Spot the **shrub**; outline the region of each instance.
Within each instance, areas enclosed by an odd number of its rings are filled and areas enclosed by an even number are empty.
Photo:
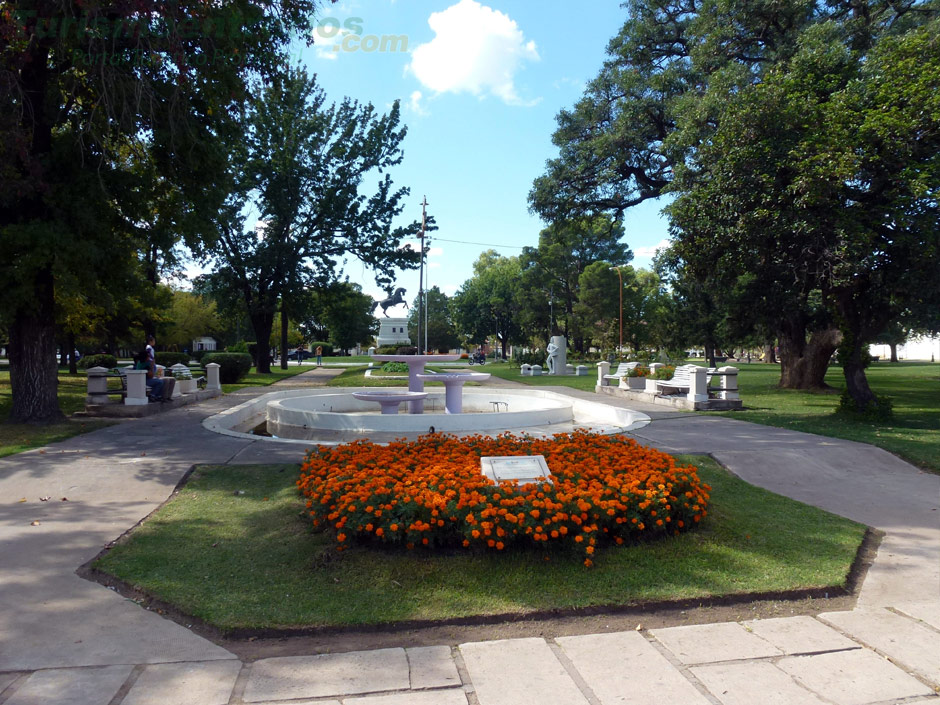
[[[642,378],[650,376],[650,368],[639,365],[627,371],[626,376],[632,378]]]
[[[334,532],[339,550],[345,549],[353,538],[375,544],[396,544],[411,548],[422,545],[503,550],[513,546],[568,547],[584,552],[586,565],[590,566],[596,546],[674,534],[690,529],[706,515],[710,488],[701,482],[694,467],[677,467],[673,457],[627,438],[578,432],[545,439],[511,436],[458,438],[444,434],[426,435],[413,442],[398,441],[382,446],[365,441],[314,449],[306,457],[297,485],[306,498],[314,526]],[[480,473],[480,456],[544,455],[553,481],[497,485]]]
[[[542,351],[530,352],[514,351],[513,358],[513,363],[520,366],[524,364],[533,365],[544,365],[546,358],[546,354]]]
[[[201,350],[192,352],[190,357],[198,362],[201,362],[203,357],[207,354],[209,354],[213,351]]]
[[[117,359],[114,355],[106,354],[95,354],[93,355],[87,355],[77,362],[77,366],[82,369],[89,369],[93,367],[101,367],[109,369],[117,367]]]
[[[175,364],[179,364],[188,365],[191,358],[188,353],[168,352],[157,352],[155,355],[155,360],[156,364],[166,367],[170,367]]]
[[[240,352],[245,353],[249,352],[249,343],[243,340],[240,340],[230,346],[226,347],[225,352]]]
[[[402,362],[387,362],[380,368],[383,372],[396,373],[409,373],[409,368],[407,364]]]
[[[865,421],[882,421],[890,419],[893,415],[893,403],[890,397],[884,396],[877,396],[861,409],[847,389],[842,392],[837,412],[855,419]]]
[[[334,356],[334,350],[332,344],[327,342],[317,341],[314,342],[310,343],[308,347],[311,352],[315,353],[317,346],[322,347],[322,356]]]
[[[385,355],[391,355],[396,354],[399,349],[399,346],[393,345],[385,345],[379,346],[376,350],[376,354]]]
[[[675,371],[675,366],[667,365],[658,369],[653,373],[652,378],[658,380],[668,380],[673,378]]]
[[[401,355],[418,355],[418,348],[413,346],[405,346],[403,347],[398,347],[394,354]]]
[[[220,364],[220,382],[224,384],[229,384],[238,382],[251,368],[253,363],[250,355],[246,353],[235,353],[228,352],[224,353],[210,353],[205,355],[202,360],[203,366],[212,363]]]

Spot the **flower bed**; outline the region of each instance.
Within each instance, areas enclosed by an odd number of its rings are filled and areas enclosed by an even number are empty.
[[[305,496],[314,526],[334,531],[340,551],[354,538],[378,544],[475,547],[500,551],[519,545],[574,548],[585,553],[585,564],[590,567],[595,549],[602,545],[671,534],[690,529],[706,515],[709,487],[701,483],[693,466],[677,467],[672,456],[623,438],[577,432],[543,440],[505,435],[496,438],[478,437],[459,439],[443,434],[425,436],[414,442],[396,442],[382,447],[366,441],[315,449],[305,459],[297,485]],[[553,481],[516,485],[510,483],[494,484],[480,473],[480,456],[544,455]]]

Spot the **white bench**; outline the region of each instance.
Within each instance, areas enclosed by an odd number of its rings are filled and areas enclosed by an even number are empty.
[[[702,368],[696,365],[683,365],[675,368],[672,379],[666,380],[656,380],[655,384],[657,392],[661,392],[667,389],[673,390],[677,393],[687,393],[691,390],[692,384],[692,376],[695,371],[705,369],[706,373],[705,388],[706,396],[708,392],[708,385],[712,375],[716,372],[716,368]]]
[[[615,373],[603,375],[604,383],[605,386],[610,386],[611,380],[615,380],[619,383],[620,378],[627,376],[629,372],[639,366],[640,362],[628,362],[626,363],[619,363]]]

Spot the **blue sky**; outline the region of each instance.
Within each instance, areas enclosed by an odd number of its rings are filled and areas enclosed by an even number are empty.
[[[346,0],[324,8],[314,29],[314,47],[295,46],[294,57],[313,71],[332,102],[347,96],[386,110],[397,99],[401,100],[403,121],[408,126],[404,162],[391,173],[395,184],[412,190],[406,202],[406,219],[420,219],[422,197],[426,197],[438,224],[429,258],[427,286],[437,285],[450,295],[472,274],[472,265],[481,252],[493,245],[502,255],[517,255],[523,246],[536,244],[544,223],[527,212],[527,195],[534,179],[543,172],[545,161],[558,153],[551,143],[557,111],[571,107],[582,93],[585,83],[596,75],[604,59],[606,45],[626,18],[618,0],[594,0],[581,4],[551,0]],[[651,249],[667,237],[667,224],[658,212],[662,204],[650,202],[627,214],[625,241],[635,252],[634,266],[648,266]],[[348,262],[345,273],[376,298],[384,297],[369,271],[357,262]],[[418,292],[418,272],[403,272],[397,279],[411,301]],[[386,39],[383,52],[382,37],[399,37],[398,46]],[[407,51],[403,51],[401,35],[407,37]]]

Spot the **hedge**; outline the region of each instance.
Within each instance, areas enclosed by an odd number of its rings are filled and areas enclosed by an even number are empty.
[[[334,350],[332,344],[325,342],[319,341],[315,341],[310,343],[308,347],[311,352],[315,353],[317,346],[322,347],[322,356],[334,356]]]
[[[188,353],[170,352],[155,352],[155,361],[157,365],[161,365],[165,367],[170,367],[176,364],[188,365],[190,361],[191,357]]]
[[[87,355],[78,361],[77,366],[82,369],[89,369],[93,367],[101,367],[109,369],[117,367],[117,359],[114,355],[106,354],[95,354],[93,355]]]
[[[203,366],[213,363],[220,364],[220,382],[224,384],[230,384],[238,382],[251,369],[253,362],[251,356],[246,353],[208,353],[202,359]]]

